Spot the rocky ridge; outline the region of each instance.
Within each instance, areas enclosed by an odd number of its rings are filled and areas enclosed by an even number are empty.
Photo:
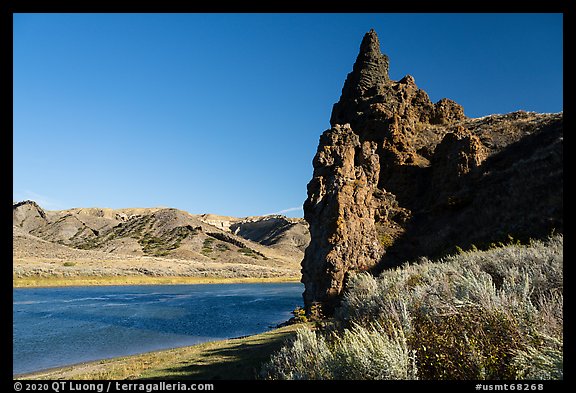
[[[33,201],[13,203],[13,257],[19,273],[28,274],[28,267],[40,260],[52,262],[54,266],[69,265],[67,272],[72,272],[77,261],[92,261],[91,265],[104,261],[125,261],[124,270],[131,271],[130,261],[150,274],[165,275],[175,274],[192,275],[197,271],[211,271],[217,275],[223,275],[215,264],[226,265],[228,270],[242,272],[248,276],[276,275],[295,275],[303,255],[303,249],[309,240],[307,227],[303,221],[294,221],[305,245],[294,245],[280,239],[295,230],[284,225],[265,225],[261,238],[252,239],[235,234],[217,222],[216,226],[206,223],[206,215],[193,215],[181,210],[169,208],[137,208],[127,209],[79,208],[57,211],[46,211]],[[100,272],[118,272],[119,263],[115,262],[106,271],[101,264],[92,270]],[[261,219],[269,223],[270,217],[252,217],[247,221],[256,226]],[[228,217],[229,221],[235,222],[238,229],[243,228],[244,219]],[[177,266],[176,271],[170,272],[159,264],[160,259],[167,266]],[[277,236],[277,241],[260,241]]]
[[[423,256],[439,256],[460,247],[489,244],[494,242],[545,236],[554,230],[563,231],[562,211],[563,169],[562,144],[563,114],[540,114],[523,111],[474,119],[466,117],[460,105],[448,98],[432,103],[426,92],[418,88],[413,77],[408,75],[396,82],[388,77],[389,59],[381,53],[378,35],[372,30],[364,36],[352,72],[347,76],[340,99],[334,106],[330,120],[331,128],[322,134],[313,162],[314,172],[308,187],[308,197],[304,205],[305,220],[309,223],[311,240],[302,263],[302,281],[305,285],[304,300],[309,313],[316,303],[326,315],[332,312],[344,290],[348,275],[361,271],[380,271]]]

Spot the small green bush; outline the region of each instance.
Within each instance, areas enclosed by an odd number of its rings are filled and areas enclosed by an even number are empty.
[[[254,251],[251,249],[247,247],[242,247],[237,250],[237,252],[242,253],[246,255],[250,255],[254,254]]]
[[[294,314],[292,320],[296,323],[304,323],[308,322],[308,319],[305,312],[305,308],[298,307],[290,313]]]
[[[416,355],[420,378],[437,380],[442,379],[455,379],[459,380],[480,379],[514,379],[518,371],[513,362],[513,354],[521,345],[522,338],[519,330],[514,321],[505,313],[489,310],[482,310],[478,308],[469,307],[453,313],[433,316],[416,312],[413,316],[413,331],[409,339],[410,347],[416,351]]]
[[[163,240],[160,238],[147,233],[138,241],[142,248],[142,251],[146,254],[154,254],[158,252],[160,248],[162,248],[164,244]]]
[[[202,247],[201,253],[205,255],[212,253],[213,249],[213,247],[212,247],[215,240],[212,238],[206,238],[203,242],[203,249]]]
[[[243,254],[243,255],[251,257],[255,259],[258,259],[259,256],[263,258],[265,258],[266,257],[262,254],[250,248],[246,247],[242,247],[240,248],[236,251]]]
[[[220,243],[216,245],[216,248],[217,250],[223,252],[228,251],[231,249],[225,244]]]
[[[390,247],[394,244],[395,240],[393,236],[390,233],[386,232],[385,227],[380,223],[376,223],[375,227],[378,241],[379,241],[380,245],[384,247],[385,249]]]
[[[271,358],[263,367],[260,376],[264,379],[301,380],[304,379],[330,379],[331,375],[329,366],[332,362],[332,354],[325,339],[308,328],[305,328],[297,330],[295,339],[290,344],[283,347],[276,353]]]

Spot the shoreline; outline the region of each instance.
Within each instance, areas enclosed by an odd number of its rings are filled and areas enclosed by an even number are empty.
[[[28,380],[84,379],[88,380],[103,379],[121,380],[130,379],[155,378],[176,380],[181,379],[227,379],[231,380],[244,379],[256,379],[261,366],[270,356],[282,346],[287,339],[295,335],[297,329],[304,324],[293,324],[287,326],[271,329],[262,333],[241,337],[205,342],[190,346],[178,347],[124,356],[84,362],[19,374],[13,374],[13,380]],[[227,352],[226,356],[218,355]]]
[[[153,285],[185,285],[208,284],[225,284],[248,283],[276,283],[291,282],[295,283],[300,282],[300,276],[258,277],[219,277],[215,276],[211,277],[175,276],[101,276],[37,277],[32,276],[30,277],[13,277],[13,288],[38,288],[61,287],[84,286],[120,286]]]

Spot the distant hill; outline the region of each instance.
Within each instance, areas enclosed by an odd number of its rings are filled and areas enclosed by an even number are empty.
[[[56,211],[43,210],[35,201],[24,201],[13,204],[13,255],[16,269],[15,274],[31,274],[31,266],[42,260],[52,261],[58,268],[67,260],[69,267],[79,261],[89,261],[92,268],[96,261],[110,259],[123,261],[110,266],[110,273],[126,274],[125,270],[130,268],[131,262],[142,271],[157,275],[193,275],[194,269],[203,266],[216,275],[218,269],[214,264],[225,265],[226,274],[251,276],[254,268],[257,276],[266,275],[299,274],[300,265],[309,236],[307,225],[303,219],[291,219],[281,216],[272,216],[240,218],[211,215],[195,215],[173,208],[132,208],[120,209],[98,208],[78,208]],[[69,272],[75,269],[59,269],[51,273],[44,268],[40,273],[60,275],[60,271]],[[151,262],[151,259],[164,261],[161,265]],[[98,272],[106,271],[103,266],[98,266]],[[127,269],[118,271],[120,265]]]

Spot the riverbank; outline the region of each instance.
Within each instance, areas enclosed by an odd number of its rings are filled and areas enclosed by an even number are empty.
[[[138,285],[166,285],[185,284],[189,285],[194,284],[221,284],[244,283],[261,283],[300,282],[300,276],[253,277],[200,277],[178,276],[148,276],[144,275],[124,276],[35,276],[19,277],[13,276],[13,288],[40,287],[86,286]]]
[[[245,337],[204,343],[192,346],[152,352],[136,355],[84,363],[15,376],[14,379],[33,380],[84,379],[84,380],[105,379],[119,380],[124,379],[171,379],[178,380],[187,379],[210,380],[214,379],[229,380],[250,380],[257,379],[261,366],[275,352],[280,349],[284,342],[295,335],[296,330],[303,325],[296,324],[283,327],[259,334]]]

